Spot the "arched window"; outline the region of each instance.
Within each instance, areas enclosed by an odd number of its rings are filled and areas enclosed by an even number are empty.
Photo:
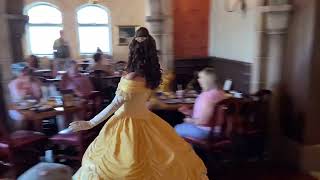
[[[29,21],[27,25],[27,35],[28,49],[30,53],[42,56],[49,56],[53,54],[53,44],[55,40],[59,38],[59,31],[63,28],[62,19],[62,15],[60,11],[52,5],[44,3],[37,3],[26,8],[25,14],[29,16]]]
[[[96,52],[97,48],[100,48],[104,53],[111,54],[111,30],[110,19],[109,14],[107,10],[99,6],[95,5],[87,5],[80,8],[77,12],[78,29],[79,35],[80,50],[80,54],[91,54]]]

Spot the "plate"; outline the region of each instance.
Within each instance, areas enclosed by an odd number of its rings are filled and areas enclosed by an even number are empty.
[[[173,104],[182,103],[182,100],[180,99],[168,99],[164,101],[165,103],[169,104]]]
[[[48,110],[52,108],[52,106],[48,105],[45,105],[38,107],[37,110],[42,111]]]
[[[158,99],[164,100],[168,99],[168,97],[164,95],[162,95],[158,97],[160,98]]]
[[[186,103],[195,103],[195,99],[193,98],[185,98],[183,102]]]
[[[17,105],[16,108],[18,110],[25,110],[29,109],[33,107],[32,105]]]
[[[30,99],[26,100],[27,103],[32,104],[36,104],[37,102],[37,100],[33,99]]]

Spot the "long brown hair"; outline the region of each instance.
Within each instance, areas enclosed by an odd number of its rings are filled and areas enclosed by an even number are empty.
[[[159,62],[159,58],[157,54],[156,43],[153,37],[149,33],[147,29],[141,26],[136,32],[135,37],[130,44],[129,49],[129,56],[127,68],[127,72],[134,72],[142,76],[146,79],[146,86],[151,89],[156,89],[160,85],[161,81],[161,70]]]

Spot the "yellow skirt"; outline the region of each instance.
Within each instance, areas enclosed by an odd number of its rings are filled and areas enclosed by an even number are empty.
[[[173,128],[158,116],[150,112],[142,117],[138,118],[129,117],[124,114],[114,115],[104,126],[100,133],[87,149],[82,160],[82,166],[73,177],[73,179],[90,180],[106,179],[107,180],[121,179],[144,180],[203,180],[208,179],[206,175],[207,171],[205,166],[202,161],[195,153],[190,145],[177,135]]]

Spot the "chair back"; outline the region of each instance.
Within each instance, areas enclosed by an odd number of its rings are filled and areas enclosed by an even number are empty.
[[[266,128],[267,124],[268,115],[269,109],[269,104],[272,93],[270,90],[261,90],[256,93],[248,98],[245,99],[241,102],[240,113],[242,128],[243,131],[237,133],[242,133],[245,131],[257,131],[264,132]]]
[[[227,137],[231,137],[233,129],[234,123],[235,122],[237,118],[237,114],[239,107],[239,100],[236,98],[227,98],[229,99],[225,99],[219,102],[215,105],[213,120],[210,122],[212,122],[210,126],[213,128],[216,126],[220,126],[221,128],[221,135]]]
[[[119,61],[115,63],[115,70],[118,71],[124,71],[126,68],[127,62],[123,61]]]
[[[93,91],[87,96],[83,97],[86,101],[86,109],[87,119],[90,119],[99,113],[102,107],[101,108],[102,101],[101,92],[99,91]]]
[[[96,91],[98,91],[103,92],[104,88],[103,82],[102,78],[107,76],[108,74],[105,72],[101,70],[96,70],[89,73],[91,74],[89,76],[92,83]]]
[[[99,78],[104,77],[109,75],[104,71],[102,70],[95,70],[91,72],[90,73],[90,77]]]
[[[254,96],[258,98],[259,98],[260,101],[265,101],[263,102],[269,101],[272,95],[272,91],[270,90],[263,89],[261,90],[260,90],[253,95]]]

